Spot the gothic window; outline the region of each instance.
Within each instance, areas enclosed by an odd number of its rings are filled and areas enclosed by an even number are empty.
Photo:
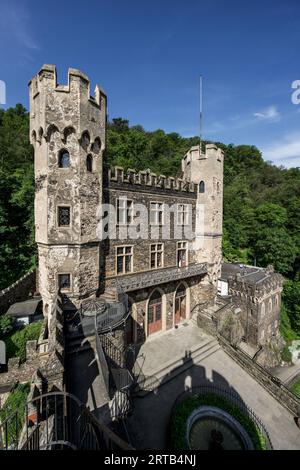
[[[86,159],[86,168],[88,172],[92,172],[93,170],[93,160],[91,155],[88,155]]]
[[[70,274],[58,274],[58,283],[59,289],[70,289],[71,283],[70,278]]]
[[[204,181],[201,181],[199,184],[199,193],[204,193],[205,191],[205,185]]]
[[[150,264],[151,268],[159,268],[163,266],[163,244],[161,243],[157,243],[159,244],[151,244],[150,247]]]
[[[84,149],[87,150],[89,146],[90,142],[90,137],[88,132],[86,131],[84,132],[83,133],[81,139],[81,144]]]
[[[184,267],[188,265],[188,253],[187,242],[183,241],[177,243],[177,265],[180,267]]]
[[[94,142],[92,146],[92,151],[97,154],[100,152],[101,146],[101,141],[99,137],[97,137]]]
[[[66,168],[70,167],[70,156],[68,151],[64,149],[60,151],[59,156],[59,168]]]
[[[70,207],[61,206],[63,207],[58,207],[58,225],[59,227],[64,226],[69,226],[70,224]]]
[[[162,225],[163,223],[163,203],[159,203],[151,202],[150,205],[150,224],[153,225]]]
[[[122,247],[117,247],[117,274],[123,274],[127,273],[132,272],[133,248],[132,246],[120,246]]]

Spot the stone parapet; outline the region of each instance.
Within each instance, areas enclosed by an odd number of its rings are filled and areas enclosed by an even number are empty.
[[[34,294],[36,291],[36,269],[35,269],[27,273],[14,283],[5,289],[0,292],[0,315],[5,314],[11,305],[17,302],[27,300],[29,296]]]

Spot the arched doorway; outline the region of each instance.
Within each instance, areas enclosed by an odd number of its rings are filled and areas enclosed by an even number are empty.
[[[174,321],[174,325],[178,324],[185,319],[186,319],[187,301],[186,289],[184,285],[185,284],[180,284],[177,289],[175,295],[175,302]]]
[[[147,330],[148,335],[149,335],[156,332],[161,330],[162,328],[162,297],[161,293],[157,290],[155,290],[152,294],[149,300],[148,307],[148,316],[147,314],[148,320]]]

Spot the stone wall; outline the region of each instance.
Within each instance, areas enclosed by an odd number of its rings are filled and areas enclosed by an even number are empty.
[[[248,343],[253,345],[264,344],[268,343],[272,338],[279,336],[280,316],[280,309],[282,285],[283,280],[282,276],[271,271],[266,270],[266,277],[258,283],[248,283],[247,279],[238,275],[228,279],[229,292],[236,306],[241,309],[241,319],[245,332],[245,338]]]
[[[105,277],[112,277],[116,275],[116,246],[128,245],[133,246],[133,272],[141,272],[151,269],[150,262],[150,244],[162,243],[164,251],[163,262],[165,267],[170,267],[177,266],[177,241],[186,240],[192,241],[195,230],[196,204],[196,195],[178,191],[153,191],[153,188],[144,188],[122,184],[111,183],[109,189],[105,191],[104,196],[105,203],[117,207],[117,198],[122,197],[132,201],[133,207],[138,209],[138,205],[142,205],[147,208],[147,214],[143,220],[140,228],[135,224],[116,227],[115,238],[112,237],[104,243],[104,251],[102,255],[105,258],[102,263],[102,272],[105,272]],[[177,224],[177,204],[187,204],[190,208],[191,227],[186,231],[180,230]],[[150,202],[164,203],[164,224],[161,226],[156,226],[150,225]],[[146,229],[144,238],[133,239],[130,231],[138,231]],[[189,256],[189,263],[195,262],[195,255],[192,243],[190,243],[188,252]],[[169,207],[170,215],[166,215]],[[167,226],[170,226],[167,232]]]
[[[0,315],[5,314],[11,305],[17,302],[27,300],[29,296],[34,294],[36,291],[36,270],[34,269],[26,274],[17,281],[7,288],[1,291],[0,292]]]
[[[285,387],[278,378],[271,375],[267,371],[257,364],[241,350],[233,347],[225,340],[220,337],[218,339],[222,349],[263,387],[277,400],[294,415],[299,416],[300,414],[300,398],[298,397]]]

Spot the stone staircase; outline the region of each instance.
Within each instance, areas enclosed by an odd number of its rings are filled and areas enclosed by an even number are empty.
[[[166,362],[158,364],[156,369],[154,368],[150,374],[144,375],[141,368],[139,371],[138,363],[135,367],[135,373],[138,377],[134,393],[135,396],[142,397],[152,392],[159,387],[172,380],[180,374],[192,367],[193,365],[197,365],[201,363],[201,361],[218,351],[220,348],[218,341],[214,338],[208,337],[208,340],[200,345],[196,345],[187,352],[186,356],[179,355]]]

